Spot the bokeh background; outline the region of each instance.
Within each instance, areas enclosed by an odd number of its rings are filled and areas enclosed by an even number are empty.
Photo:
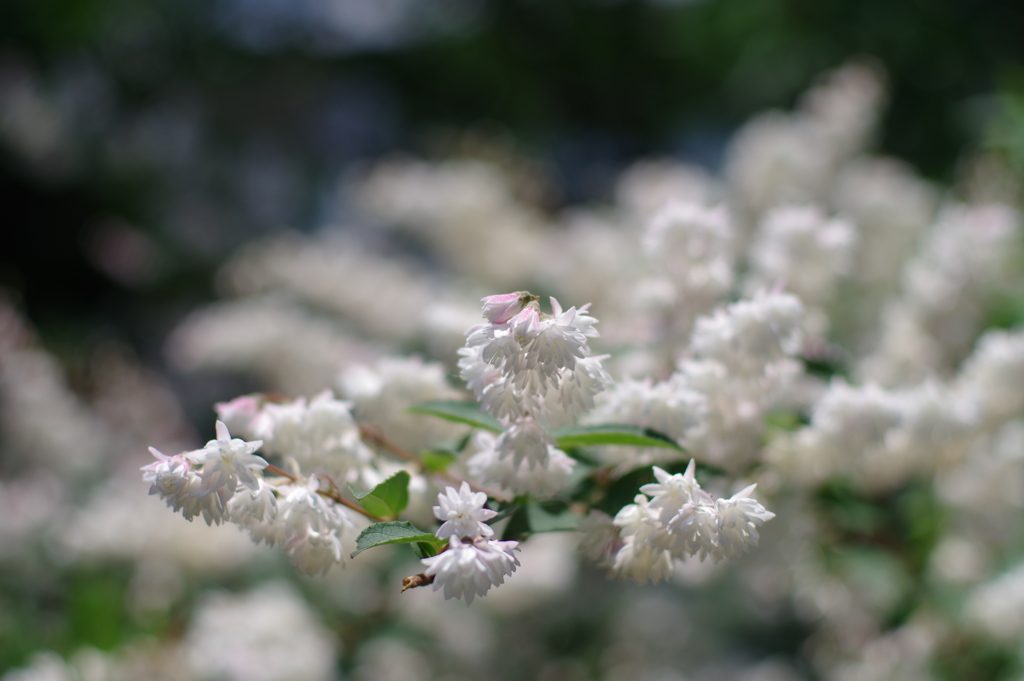
[[[280,656],[334,660],[330,669],[293,670],[265,678],[544,678],[629,678],[633,659],[656,659],[648,678],[740,678],[767,681],[818,677],[806,660],[810,624],[790,612],[760,612],[722,581],[691,588],[619,585],[552,548],[528,587],[485,610],[447,610],[440,616],[419,603],[395,607],[388,591],[400,569],[378,565],[334,581],[299,580],[279,561],[254,552],[242,536],[169,537],[164,523],[97,535],[76,525],[101,517],[116,529],[118,486],[94,495],[118,469],[116,451],[206,440],[214,402],[268,386],[265,378],[237,371],[192,372],[168,352],[168,339],[191,311],[218,298],[218,269],[247,242],[288,233],[364,233],[371,218],[345,188],[383,158],[478,159],[508,170],[515,195],[544,216],[613,200],[619,173],[641,158],[672,158],[720,173],[733,132],[760,110],[791,108],[818,75],[855,58],[885,74],[889,95],[873,150],[900,158],[936,185],[956,185],[984,158],[999,166],[1003,180],[1024,174],[1024,6],[1010,0],[73,0],[7,0],[0,5],[0,279],[5,347],[35,348],[41,358],[29,375],[41,385],[38,402],[6,403],[8,435],[3,436],[0,544],[0,674],[32,663],[66,675],[71,668],[44,650],[70,661],[81,678],[191,678],[161,645],[181,641],[200,661],[223,630],[286,627],[297,633],[281,645]],[[967,651],[938,665],[940,678],[1010,678],[1019,671],[1015,654],[995,645],[964,643]],[[881,510],[835,492],[838,512],[913,518],[920,533],[936,522],[929,497],[911,489]],[[10,424],[35,419],[43,429],[78,423],[62,440],[73,462],[38,464]],[[396,239],[383,248],[429,269],[443,266],[415,243]],[[888,581],[888,566],[867,560],[855,579]],[[1022,306],[1011,300],[1000,325],[1012,326]],[[210,661],[210,678],[236,678]],[[601,656],[607,642],[616,641],[611,662]],[[436,666],[439,650],[458,661]],[[406,339],[395,350],[422,349]]]

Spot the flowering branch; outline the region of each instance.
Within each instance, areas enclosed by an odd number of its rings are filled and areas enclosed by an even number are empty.
[[[335,502],[359,513],[376,522],[384,522],[386,519],[373,514],[361,507],[347,500],[336,491],[317,489],[317,493]],[[268,463],[264,470],[287,479],[294,483],[298,479],[280,468]]]
[[[373,426],[364,424],[359,424],[359,432],[362,439],[385,450],[401,460],[414,464],[423,473],[435,475],[451,485],[469,484],[474,491],[481,491],[491,496],[496,496],[493,492],[463,479],[448,472],[429,469],[421,458],[393,442]]]

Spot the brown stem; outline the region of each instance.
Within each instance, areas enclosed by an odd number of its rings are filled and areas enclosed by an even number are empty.
[[[361,437],[366,440],[388,451],[396,457],[405,461],[414,463],[422,467],[423,463],[419,457],[386,438],[383,433],[368,425],[360,425],[359,428]]]
[[[284,477],[288,479],[293,482],[296,481],[296,477],[287,472],[280,468],[271,464],[267,464],[264,470],[279,476]]]
[[[434,576],[429,576],[424,573],[420,573],[403,579],[401,593],[409,589],[428,585],[434,582]]]
[[[371,513],[341,496],[339,492],[318,489],[317,492],[321,495],[334,501],[339,504],[359,513],[376,522],[383,522],[389,520],[378,516]],[[286,478],[293,482],[296,482],[296,477],[273,465],[268,464],[265,469],[266,471]]]
[[[442,478],[451,485],[459,486],[464,480],[446,472],[434,471],[429,471],[420,457],[405,449],[388,439],[382,432],[371,426],[363,424],[359,426],[361,438],[387,451],[399,459],[414,464],[423,472],[432,474]],[[487,491],[478,489],[478,487],[470,483],[471,488],[475,491]]]
[[[417,465],[421,472],[439,477],[446,483],[456,487],[465,482],[469,484],[469,488],[474,492],[481,492],[489,497],[497,499],[503,499],[500,494],[446,471],[435,471],[429,470],[420,458],[408,450],[401,447],[390,440],[381,432],[372,426],[361,424],[359,428],[359,435],[364,439],[391,453],[395,458]]]

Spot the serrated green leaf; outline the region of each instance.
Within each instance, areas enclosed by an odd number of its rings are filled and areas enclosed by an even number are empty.
[[[535,533],[576,530],[581,517],[567,509],[559,513],[551,513],[547,511],[539,504],[531,501],[526,508],[530,530]]]
[[[491,416],[481,412],[479,403],[472,401],[438,400],[433,400],[416,404],[408,408],[409,412],[436,416],[447,420],[466,424],[498,433],[502,431],[502,427],[498,421]]]
[[[610,423],[582,426],[557,431],[552,434],[558,442],[559,447],[589,446],[604,445],[621,445],[668,448],[684,451],[672,438],[655,430],[634,425]]]
[[[457,457],[452,452],[440,450],[426,450],[420,453],[420,457],[424,465],[428,470],[436,472],[444,472],[448,467]]]
[[[366,492],[361,492],[349,484],[349,488],[365,509],[374,515],[381,517],[396,518],[408,504],[408,486],[410,479],[409,473],[405,471],[400,471]]]
[[[376,523],[363,530],[357,538],[357,550],[352,553],[352,557],[372,547],[393,544],[405,544],[412,543],[429,545],[434,551],[433,556],[444,547],[445,543],[434,535],[418,528],[408,521],[390,521]]]

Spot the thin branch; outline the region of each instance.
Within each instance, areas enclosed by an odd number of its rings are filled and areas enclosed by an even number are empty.
[[[371,426],[363,424],[358,426],[362,438],[386,450],[399,459],[422,466],[423,462],[418,456],[398,445],[385,437],[383,433]]]
[[[414,464],[422,473],[436,476],[444,480],[447,484],[457,487],[464,482],[468,483],[471,489],[476,492],[483,492],[494,498],[503,498],[500,494],[472,482],[451,474],[446,471],[436,471],[428,468],[420,457],[389,440],[381,431],[370,425],[360,424],[359,428],[361,437],[371,443],[390,453],[398,459]]]
[[[340,491],[318,490],[316,491],[321,495],[334,501],[339,504],[359,513],[376,522],[383,522],[388,520],[388,519],[377,516],[369,512],[365,509],[349,501],[340,495]],[[296,482],[296,477],[273,465],[267,464],[265,470],[276,475],[284,477],[293,482]]]
[[[361,438],[387,451],[397,458],[415,465],[423,472],[433,474],[445,479],[449,484],[459,485],[463,480],[446,472],[429,470],[421,458],[415,454],[403,448],[387,438],[382,432],[369,425],[361,424],[359,427]]]

